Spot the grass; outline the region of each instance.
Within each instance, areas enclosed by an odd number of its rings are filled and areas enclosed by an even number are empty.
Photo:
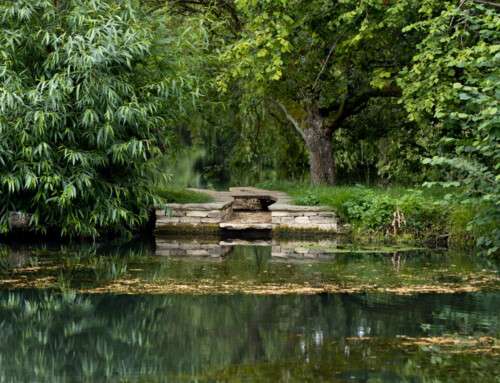
[[[329,206],[335,209],[337,213],[346,218],[348,217],[347,204],[369,194],[374,197],[386,197],[394,199],[399,199],[405,196],[418,194],[425,198],[430,202],[442,201],[446,193],[443,189],[415,188],[407,188],[398,186],[384,187],[368,187],[363,185],[345,186],[314,186],[304,183],[282,182],[270,182],[259,184],[258,187],[269,189],[284,191],[292,197],[295,204],[300,205],[322,205]]]
[[[166,203],[208,203],[213,201],[213,198],[207,194],[193,191],[187,189],[181,188],[164,188],[157,191],[158,195],[165,200]]]
[[[474,238],[474,234],[466,230],[467,222],[473,215],[468,209],[461,205],[447,202],[445,196],[451,192],[447,189],[439,188],[407,188],[398,186],[382,187],[369,187],[361,185],[347,186],[314,186],[307,184],[284,182],[259,184],[259,187],[287,192],[297,205],[323,205],[331,207],[339,216],[342,221],[351,225],[355,235],[369,237],[390,237],[406,241],[421,240],[427,241],[442,238],[447,238],[449,244],[468,247],[472,245]]]

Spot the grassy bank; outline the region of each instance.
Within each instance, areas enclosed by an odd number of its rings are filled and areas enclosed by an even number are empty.
[[[467,225],[475,213],[464,206],[452,203],[446,196],[450,190],[421,188],[388,187],[342,186],[330,187],[326,186],[316,187],[310,185],[285,182],[278,183],[265,183],[257,186],[264,188],[284,191],[293,197],[295,203],[299,205],[324,205],[332,207],[340,217],[342,221],[351,225],[353,235],[360,238],[375,239],[389,239],[403,241],[423,241],[441,245],[445,243],[452,246],[461,247],[474,247],[474,238],[478,234],[467,230]]]
[[[213,201],[212,197],[207,194],[203,193],[197,192],[183,188],[164,188],[157,191],[157,194],[163,199],[165,203],[208,203]]]

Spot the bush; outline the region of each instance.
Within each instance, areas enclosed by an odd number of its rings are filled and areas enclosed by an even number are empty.
[[[412,234],[419,237],[432,232],[443,232],[446,220],[447,211],[443,205],[424,197],[420,191],[409,191],[410,194],[406,194],[401,196],[393,196],[386,194],[380,194],[368,191],[363,193],[344,204],[349,221],[354,222],[363,228],[376,231],[398,233],[403,232]]]

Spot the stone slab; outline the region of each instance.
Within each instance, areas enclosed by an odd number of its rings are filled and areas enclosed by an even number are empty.
[[[8,222],[11,229],[28,229],[30,225],[30,221],[32,216],[33,215],[22,212],[14,211],[10,211],[9,214]]]
[[[271,230],[273,226],[271,223],[241,223],[223,222],[225,223],[220,223],[219,226],[221,229],[232,230]]]
[[[281,211],[288,212],[322,212],[331,211],[331,208],[330,208],[326,206],[304,206],[285,204],[281,204],[277,203],[277,204],[270,205],[268,209],[274,213],[275,212]]]
[[[195,217],[204,218],[208,217],[208,214],[210,214],[206,211],[188,211],[186,214],[187,217]]]
[[[309,225],[311,222],[309,217],[296,217],[294,220],[294,222],[298,224]]]
[[[219,218],[201,218],[201,223],[216,224],[217,224],[221,222],[221,219]]]

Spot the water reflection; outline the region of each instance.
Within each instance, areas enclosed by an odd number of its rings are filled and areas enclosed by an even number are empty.
[[[0,296],[0,382],[36,381],[41,382],[108,381],[158,382],[171,381],[202,382],[259,381],[413,382],[468,381],[482,370],[483,382],[495,381],[498,371],[496,355],[486,352],[474,353],[446,352],[433,347],[404,346],[405,337],[428,337],[452,334],[456,337],[478,336],[499,337],[500,295],[493,293],[487,294],[394,296],[381,294],[300,296],[254,296],[248,295],[182,296],[120,296],[114,295],[82,296],[71,293],[53,294],[2,292]]]
[[[62,247],[58,246],[0,247],[0,287],[8,288],[35,287],[88,290],[137,293],[154,291],[161,293],[182,292],[177,286],[186,286],[189,293],[220,292],[282,293],[291,292],[323,292],[390,291],[400,293],[428,292],[475,291],[486,289],[498,289],[500,282],[498,260],[452,251],[445,252],[421,249],[400,249],[377,247],[359,247],[333,239],[316,241],[266,240],[243,241],[239,240],[222,240],[218,238],[191,238],[163,237],[156,240],[156,244],[136,242],[122,246],[110,245]]]
[[[500,295],[498,291],[498,261],[453,251],[444,252],[373,247],[359,247],[333,239],[320,241],[254,240],[249,242],[214,238],[187,238],[165,237],[157,239],[156,244],[139,242],[123,245],[109,245],[0,247],[0,303],[0,382],[100,382],[323,382],[496,382],[499,375]],[[441,288],[469,287],[483,291],[479,293],[394,295],[369,293],[375,289],[401,289],[402,293],[422,291],[421,286],[430,286],[441,292]],[[325,285],[347,290],[362,286],[365,293],[300,295],[307,287],[323,291]],[[176,291],[177,286],[189,287],[187,294],[141,295]],[[136,295],[101,294],[95,295],[76,294],[75,289],[84,292],[124,292]],[[282,288],[280,296],[241,294],[237,292],[276,293],[275,286]],[[30,286],[46,290],[29,290]]]

